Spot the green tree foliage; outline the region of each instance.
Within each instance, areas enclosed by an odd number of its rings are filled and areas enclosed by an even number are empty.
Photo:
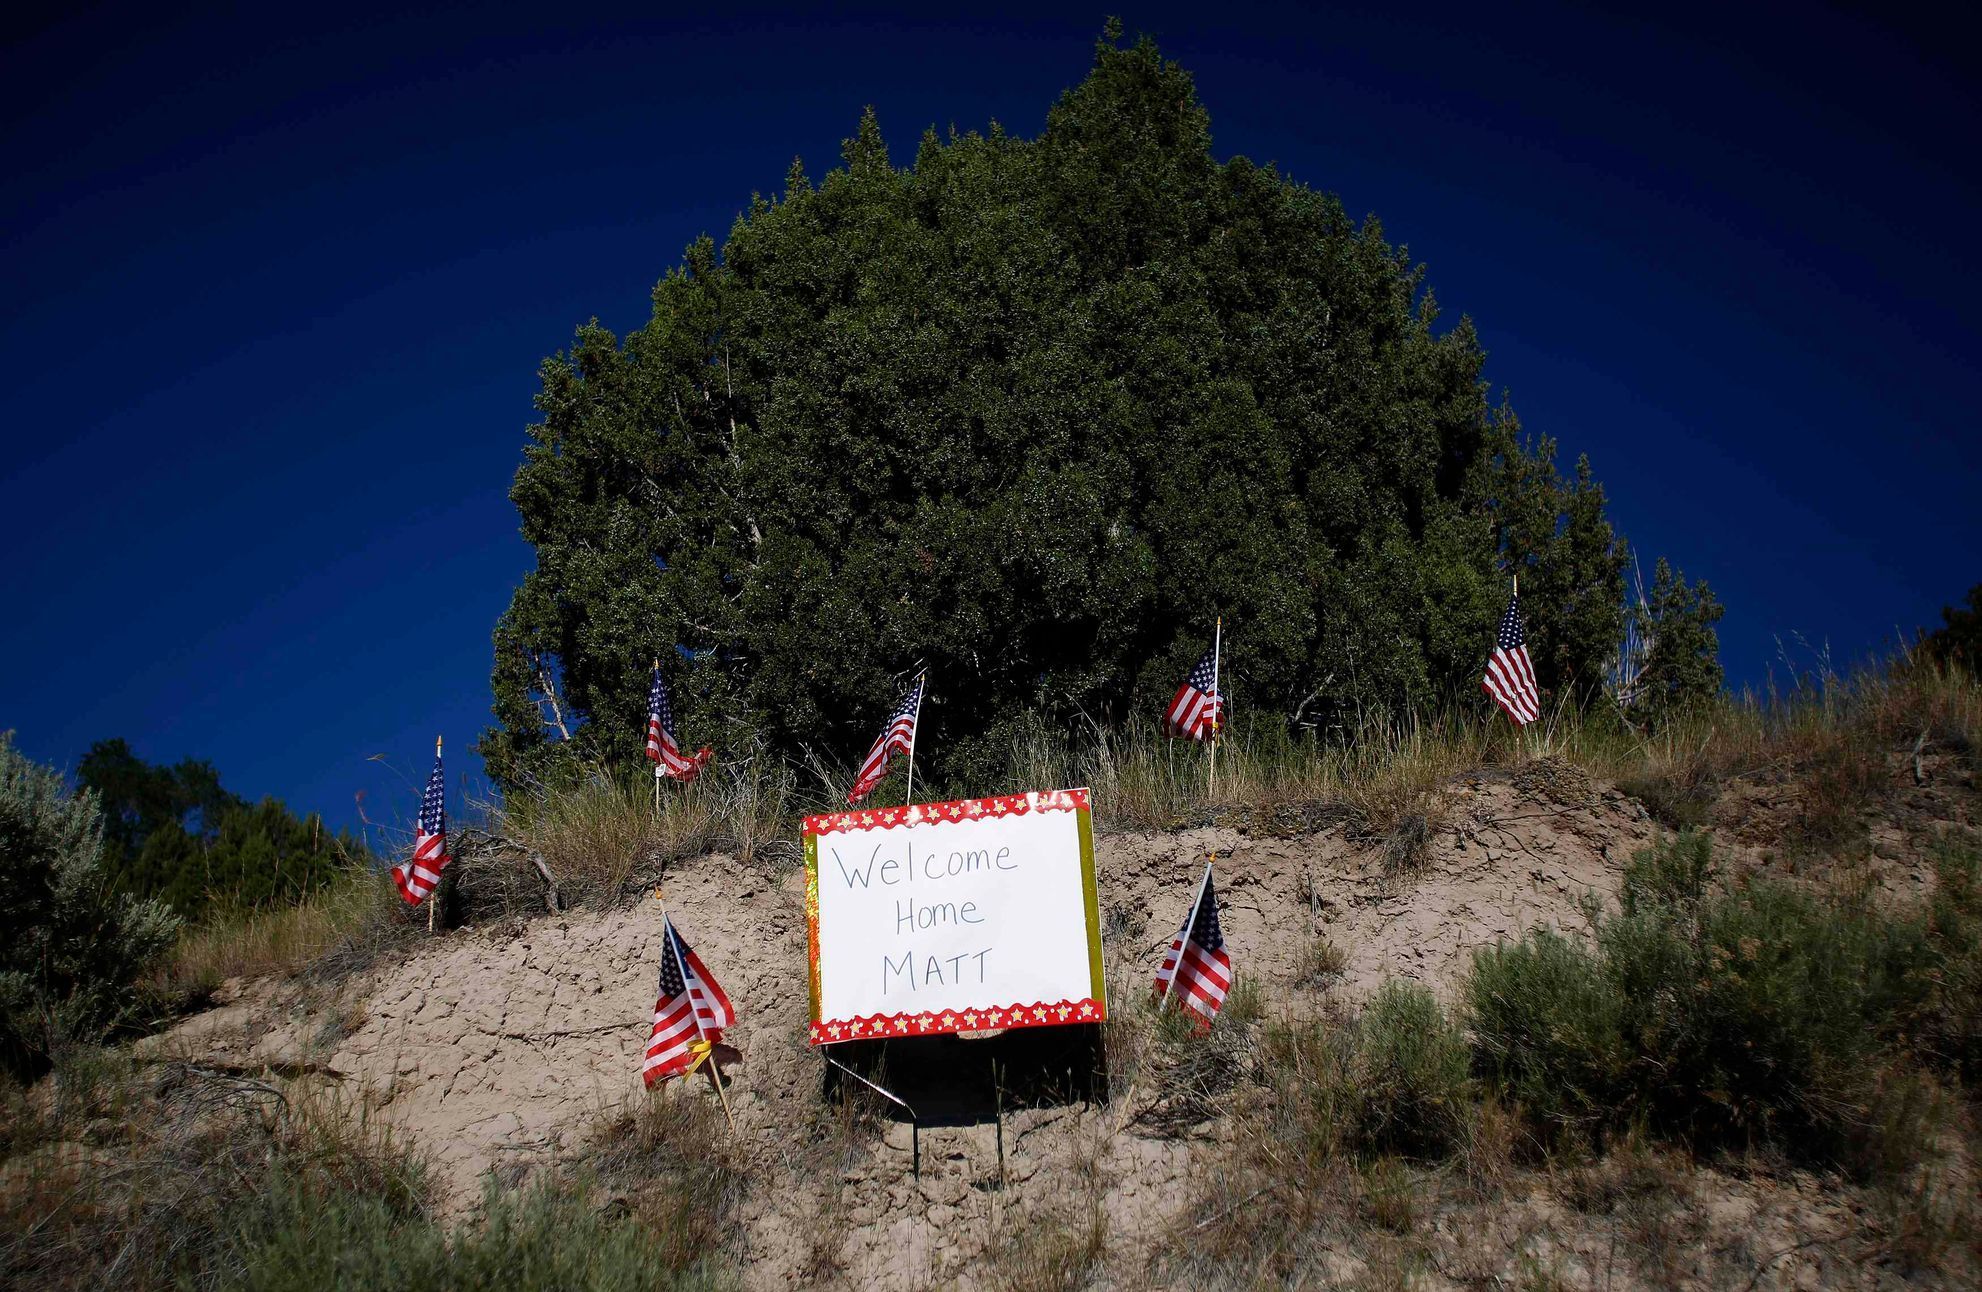
[[[221,787],[217,771],[209,763],[187,759],[172,767],[150,765],[137,756],[122,737],[93,743],[77,767],[77,782],[97,794],[104,814],[105,851],[113,867],[119,859],[137,854],[149,836],[170,822],[200,833],[212,829],[227,810],[241,806],[241,801]]]
[[[584,761],[638,758],[650,657],[666,659],[685,744],[729,744],[754,731],[784,750],[861,748],[918,660],[933,670],[923,746],[953,776],[997,766],[1018,726],[1153,713],[1226,616],[1225,688],[1254,720],[1334,718],[1476,689],[1511,567],[1521,568],[1540,681],[1579,696],[1594,688],[1619,636],[1623,554],[1586,461],[1564,482],[1547,441],[1529,452],[1511,415],[1487,408],[1479,343],[1468,321],[1447,327],[1409,254],[1326,196],[1242,157],[1219,163],[1190,77],[1148,44],[1100,43],[1091,76],[1052,107],[1041,137],[925,132],[910,167],[895,166],[871,111],[817,186],[795,162],[781,196],[754,198],[720,249],[704,238],[654,290],[651,320],[623,340],[594,323],[540,370],[539,414],[511,492],[538,560],[495,630],[495,717],[482,749],[495,776],[517,785]]]
[[[1602,685],[1604,667],[1616,652],[1624,629],[1623,573],[1630,560],[1628,547],[1614,532],[1604,512],[1605,493],[1594,477],[1587,456],[1578,457],[1573,478],[1565,481],[1555,467],[1556,442],[1545,436],[1532,448],[1514,443],[1519,425],[1503,407],[1495,430],[1499,438],[1493,504],[1500,549],[1519,576],[1529,650],[1541,687],[1549,691],[1569,690],[1576,701],[1587,701]]]
[[[15,749],[11,733],[0,734],[0,908],[0,1066],[20,1076],[34,1072],[64,1042],[97,1040],[127,1018],[132,1005],[130,987],[149,962],[172,943],[179,922],[163,904],[114,892],[100,865],[104,824],[93,792],[70,796],[59,773],[30,762]]]
[[[349,833],[329,834],[318,816],[297,817],[273,797],[251,805],[223,788],[212,765],[187,759],[171,767],[143,762],[121,738],[94,743],[79,765],[78,782],[104,806],[104,871],[118,887],[133,894],[161,898],[185,918],[198,918],[215,906],[238,908],[297,900],[327,883],[341,866],[365,862],[366,850]]]
[[[1923,638],[1922,648],[1929,657],[1945,664],[1955,664],[1973,671],[1982,671],[1982,582],[1968,590],[1966,607],[1949,606],[1942,609],[1943,626]]]
[[[1639,687],[1638,709],[1654,723],[1714,698],[1721,690],[1724,674],[1717,655],[1718,639],[1714,626],[1725,612],[1704,581],[1691,584],[1662,557],[1657,563],[1644,624],[1640,625],[1648,640]]]

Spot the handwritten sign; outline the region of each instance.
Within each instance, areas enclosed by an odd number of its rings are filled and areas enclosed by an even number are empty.
[[[1101,1021],[1106,1016],[1088,793],[1075,789],[806,817],[805,825],[812,1043]]]

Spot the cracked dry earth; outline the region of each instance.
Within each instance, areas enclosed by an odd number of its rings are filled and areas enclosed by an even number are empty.
[[[1190,1203],[1193,1158],[1226,1132],[1216,1121],[1184,1136],[1160,1136],[1080,1098],[1004,1110],[1002,1174],[995,1118],[920,1132],[921,1180],[912,1177],[910,1127],[887,1122],[855,1152],[827,1164],[801,1143],[820,1116],[823,1061],[804,1041],[806,944],[802,873],[774,879],[717,854],[678,865],[667,878],[668,902],[688,938],[737,1004],[730,1099],[753,1180],[743,1213],[746,1287],[779,1287],[825,1278],[863,1287],[902,1288],[982,1281],[983,1263],[1026,1216],[1069,1214],[1100,1199],[1111,1250],[1135,1251]],[[639,1063],[653,1000],[660,906],[650,899],[619,910],[572,913],[449,933],[409,959],[347,983],[337,1001],[302,1004],[267,983],[237,988],[233,1001],[185,1023],[167,1041],[173,1048],[237,1062],[300,1065],[368,1095],[435,1160],[450,1215],[467,1214],[490,1173],[509,1184],[580,1143],[601,1117],[641,1094]],[[1216,849],[1226,937],[1240,972],[1259,981],[1270,1013],[1319,1014],[1330,997],[1358,1000],[1390,975],[1420,980],[1448,999],[1474,948],[1539,924],[1578,931],[1584,895],[1612,892],[1628,856],[1654,835],[1636,802],[1575,775],[1545,780],[1482,771],[1447,786],[1448,808],[1421,864],[1406,878],[1386,876],[1380,846],[1352,841],[1338,828],[1294,838],[1259,838],[1221,827],[1167,834],[1103,833],[1096,845],[1112,999],[1141,990],[1191,897],[1205,851]],[[1771,1221],[1776,1198],[1724,1192],[1716,1227],[1765,1247],[1771,1233],[1814,1223],[1807,1211]],[[1322,934],[1348,953],[1346,970],[1326,986],[1299,983],[1305,950]],[[1482,1234],[1540,1225],[1535,1208],[1516,1203],[1481,1221]]]

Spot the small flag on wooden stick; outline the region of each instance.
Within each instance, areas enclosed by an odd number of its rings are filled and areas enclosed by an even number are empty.
[[[1207,1028],[1225,999],[1233,980],[1233,964],[1225,947],[1212,878],[1212,866],[1208,862],[1197,898],[1169,948],[1154,981],[1160,1008],[1172,1001],[1200,1016]]]
[[[428,898],[440,881],[441,873],[451,859],[446,850],[445,786],[439,740],[437,738],[435,764],[424,791],[416,828],[416,837],[411,857],[390,870],[393,879],[406,903],[417,905]]]
[[[643,1064],[643,1080],[649,1088],[671,1076],[685,1075],[709,1057],[723,1030],[735,1024],[735,1012],[727,995],[671,924],[671,918],[664,916],[658,996]]]

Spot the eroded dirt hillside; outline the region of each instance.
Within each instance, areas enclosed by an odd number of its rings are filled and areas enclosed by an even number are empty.
[[[449,1211],[472,1210],[488,1172],[508,1182],[564,1154],[641,1088],[637,1070],[652,1002],[660,903],[649,900],[603,914],[567,914],[451,931],[410,957],[323,994],[254,984],[164,1038],[165,1047],[224,1062],[310,1073],[364,1093],[435,1159]],[[1059,1206],[1075,1178],[1100,1174],[1114,1232],[1124,1237],[1166,1221],[1192,1157],[1188,1137],[1145,1134],[1084,1099],[1033,1100],[1005,1117],[1004,1190],[984,1186],[999,1179],[995,1123],[922,1130],[922,1180],[913,1179],[907,1124],[883,1125],[863,1161],[821,1179],[802,1142],[819,1112],[826,1064],[805,1041],[805,924],[801,871],[776,878],[717,854],[675,866],[664,884],[668,904],[738,1006],[729,1098],[751,1161],[766,1182],[748,1200],[751,1285],[782,1286],[803,1268],[837,1268],[861,1284],[903,1286],[956,1267],[1002,1233],[1011,1210]],[[1312,1014],[1332,999],[1356,999],[1397,974],[1448,994],[1476,946],[1542,923],[1576,930],[1583,896],[1610,892],[1626,857],[1652,835],[1642,807],[1565,769],[1549,778],[1486,773],[1452,783],[1442,819],[1407,856],[1341,820],[1285,836],[1212,826],[1167,834],[1104,831],[1095,850],[1113,997],[1142,990],[1210,852],[1217,852],[1227,938],[1241,970],[1264,990],[1267,1010]],[[1313,951],[1323,938],[1346,952],[1346,966],[1320,976]]]
[[[802,872],[774,876],[720,854],[677,865],[664,878],[668,907],[738,1006],[728,1095],[752,1181],[743,1207],[746,1286],[767,1288],[830,1280],[883,1289],[989,1282],[1025,1217],[1100,1215],[1110,1246],[1132,1250],[1199,1204],[1194,1173],[1227,1130],[1215,1116],[1188,1127],[1141,1117],[1163,1094],[1146,1088],[1106,1104],[1071,1071],[1060,1095],[1007,1097],[969,1042],[946,1040],[955,1083],[985,1092],[913,1133],[905,1120],[878,1119],[864,1137],[832,1139],[823,1060],[804,1040],[806,955]],[[1420,839],[1372,838],[1342,818],[1282,830],[1205,827],[1170,833],[1102,832],[1096,851],[1111,997],[1116,1010],[1144,985],[1189,900],[1206,852],[1216,851],[1228,946],[1271,1016],[1319,1016],[1364,997],[1388,976],[1419,980],[1449,999],[1475,948],[1541,924],[1581,932],[1585,897],[1612,893],[1625,862],[1657,829],[1638,802],[1557,762],[1458,778]],[[510,1184],[574,1152],[603,1119],[642,1095],[638,1066],[654,994],[659,901],[448,932],[409,958],[323,991],[267,983],[230,986],[231,999],[159,1040],[164,1050],[302,1075],[364,1094],[435,1159],[451,1214],[471,1211],[488,1176]],[[1743,1181],[1703,1171],[1714,1180],[1710,1202],[1688,1209],[1680,1268],[1707,1282],[1825,1226],[1835,1205],[1804,1185]],[[1535,1258],[1597,1269],[1605,1236],[1600,1222],[1568,1213],[1550,1194],[1517,1190],[1486,1208],[1444,1216],[1455,1252],[1479,1251],[1478,1270],[1449,1268],[1447,1285],[1475,1284]],[[1365,1271],[1367,1256],[1343,1255],[1342,1277]],[[1316,952],[1325,941],[1344,953],[1339,964]],[[674,1097],[712,1097],[696,1083]]]

